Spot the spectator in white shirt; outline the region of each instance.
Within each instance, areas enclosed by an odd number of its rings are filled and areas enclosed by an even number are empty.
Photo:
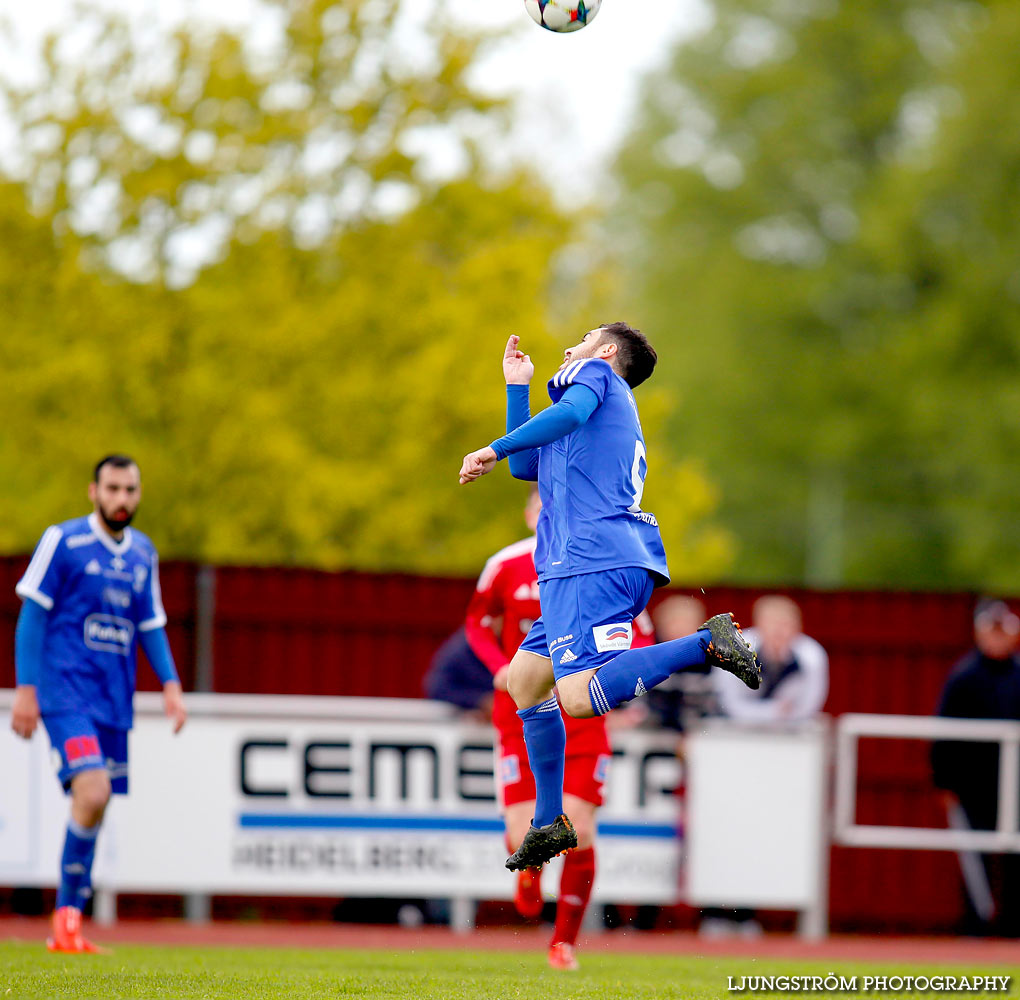
[[[713,671],[722,713],[731,719],[751,723],[778,724],[808,720],[821,712],[828,693],[828,655],[818,642],[802,633],[801,610],[794,601],[783,595],[766,595],[756,601],[752,611],[753,627],[744,630],[744,636],[755,649],[762,668],[762,683],[759,689],[751,691],[736,678],[721,671]]]

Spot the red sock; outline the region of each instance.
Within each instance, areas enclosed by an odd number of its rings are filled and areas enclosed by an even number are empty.
[[[576,941],[591,894],[596,870],[594,847],[569,851],[565,856],[561,879],[553,942],[563,942],[574,945]]]

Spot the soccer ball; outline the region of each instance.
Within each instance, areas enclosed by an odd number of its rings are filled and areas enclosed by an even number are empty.
[[[601,5],[602,0],[525,0],[525,6],[532,19],[546,29],[557,32],[568,32],[578,30],[584,27],[594,19]]]

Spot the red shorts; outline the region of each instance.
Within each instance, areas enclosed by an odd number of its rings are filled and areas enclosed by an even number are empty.
[[[500,753],[496,778],[502,807],[536,800],[536,790],[534,777],[529,767],[525,743],[522,737],[500,739]],[[565,760],[563,792],[591,803],[597,807],[603,805],[603,786],[607,777],[611,754],[607,745],[604,752],[587,752],[567,756]]]

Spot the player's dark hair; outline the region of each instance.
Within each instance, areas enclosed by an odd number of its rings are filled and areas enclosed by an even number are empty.
[[[647,379],[652,373],[657,362],[657,354],[643,333],[624,322],[614,322],[600,325],[603,335],[609,337],[617,346],[617,354],[620,373],[631,388],[635,388]]]
[[[94,468],[93,481],[98,484],[101,470],[104,466],[109,465],[115,468],[127,468],[138,464],[131,457],[120,453],[115,453],[106,456],[99,461]]]

